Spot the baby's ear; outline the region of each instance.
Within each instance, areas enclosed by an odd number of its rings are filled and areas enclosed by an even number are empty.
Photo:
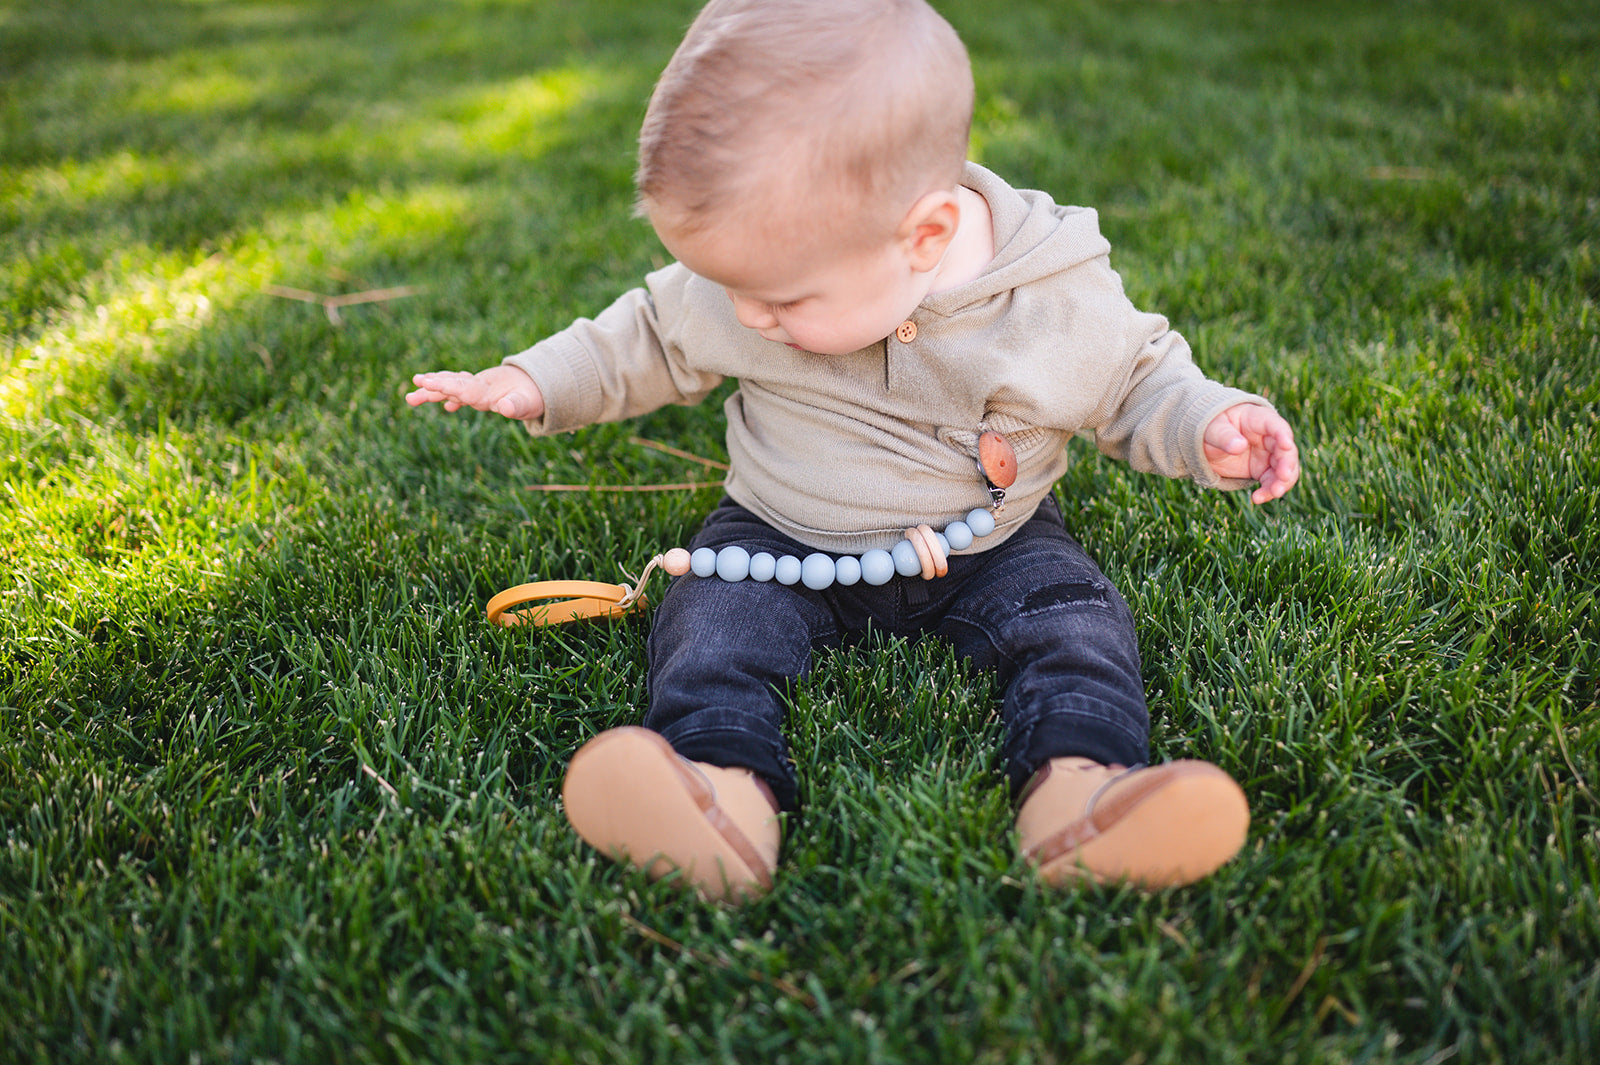
[[[960,216],[959,200],[954,190],[941,190],[926,194],[917,201],[905,217],[898,231],[915,270],[922,272],[934,269],[938,265],[959,228]]]

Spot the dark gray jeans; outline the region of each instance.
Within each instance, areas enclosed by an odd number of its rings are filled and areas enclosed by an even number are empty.
[[[797,785],[782,732],[786,696],[811,667],[813,649],[836,646],[866,632],[915,638],[931,635],[945,639],[977,666],[996,671],[1004,692],[1001,710],[1007,775],[1015,791],[1049,758],[1080,754],[1104,763],[1139,764],[1147,759],[1148,719],[1135,631],[1129,606],[1065,528],[1054,497],[1047,497],[1030,520],[1002,545],[981,553],[952,556],[946,578],[896,577],[884,585],[832,586],[820,592],[797,585],[688,576],[674,580],[657,609],[649,642],[650,705],[644,725],[662,734],[681,755],[697,761],[749,768],[768,782],[783,809],[797,808]],[[692,548],[737,544],[751,550],[802,557],[811,552],[726,498],[692,541]]]

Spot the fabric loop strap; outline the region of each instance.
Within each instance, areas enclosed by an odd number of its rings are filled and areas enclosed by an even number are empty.
[[[630,598],[632,591],[628,586],[583,580],[550,580],[519,585],[495,595],[487,604],[486,613],[490,622],[507,627],[530,623],[537,625],[561,624],[582,619],[620,617],[649,605],[643,595]]]

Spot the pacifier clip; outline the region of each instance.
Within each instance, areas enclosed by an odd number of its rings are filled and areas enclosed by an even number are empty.
[[[503,626],[560,624],[594,618],[619,618],[647,606],[644,586],[657,567],[673,576],[717,577],[727,582],[750,580],[802,586],[819,591],[836,584],[848,587],[860,582],[879,587],[898,575],[929,580],[947,575],[949,552],[963,550],[996,530],[995,514],[1004,507],[1004,491],[1014,483],[1017,471],[1016,457],[1005,436],[988,429],[979,436],[977,462],[991,495],[991,507],[975,509],[938,532],[925,523],[906,528],[902,539],[889,550],[874,548],[858,556],[814,552],[803,557],[751,551],[736,545],[690,551],[678,546],[653,557],[634,586],[582,580],[556,580],[527,583],[504,590],[489,601],[486,610],[489,621]]]

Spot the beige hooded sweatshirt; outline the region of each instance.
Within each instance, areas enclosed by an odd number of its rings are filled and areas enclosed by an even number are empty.
[[[1042,192],[1016,190],[982,167],[969,163],[963,182],[987,200],[993,217],[996,255],[979,278],[928,298],[912,313],[916,336],[905,343],[896,334],[852,354],[827,356],[796,351],[739,325],[725,291],[676,263],[653,273],[605,310],[505,360],[529,373],[545,397],[546,413],[526,425],[541,436],[637,416],[671,403],[696,404],[727,377],[740,382],[726,403],[729,496],[781,531],[819,550],[843,554],[893,546],[908,525],[927,523],[936,529],[991,501],[976,460],[978,435],[985,427],[1003,433],[1016,451],[1019,469],[994,533],[971,546],[974,552],[999,544],[1030,515],[1069,465],[1067,443],[1076,433],[1091,434],[1100,450],[1137,468],[1229,490],[1250,482],[1218,478],[1203,457],[1203,432],[1214,416],[1236,403],[1268,401],[1209,380],[1194,366],[1187,342],[1159,315],[1140,312],[1127,300],[1092,209],[1056,205]]]

